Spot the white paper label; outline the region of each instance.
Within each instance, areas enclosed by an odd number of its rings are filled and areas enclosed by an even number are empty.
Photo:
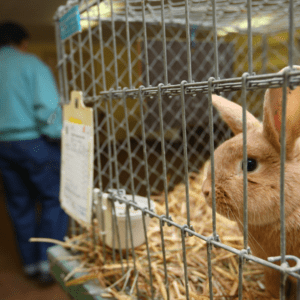
[[[78,221],[83,221],[86,223],[91,223],[92,203],[93,168],[93,127],[64,121],[63,130],[62,169],[61,192],[62,207],[74,218]]]

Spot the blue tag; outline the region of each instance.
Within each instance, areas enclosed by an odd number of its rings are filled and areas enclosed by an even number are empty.
[[[58,103],[54,111],[49,117],[47,120],[47,124],[49,125],[53,124],[56,118],[57,112],[60,107],[61,109],[61,103]]]
[[[192,25],[191,28],[191,47],[194,48],[195,48],[196,44],[195,40],[197,27],[196,25]]]
[[[72,8],[64,15],[63,15],[59,21],[60,27],[60,32],[61,40],[64,40],[70,36],[78,32],[81,32],[80,17],[79,9],[78,5],[77,5]]]

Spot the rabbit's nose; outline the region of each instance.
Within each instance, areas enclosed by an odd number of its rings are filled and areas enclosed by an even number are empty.
[[[205,180],[202,187],[202,193],[204,194],[205,198],[208,198],[210,195],[211,191],[211,187],[208,181],[209,180]]]

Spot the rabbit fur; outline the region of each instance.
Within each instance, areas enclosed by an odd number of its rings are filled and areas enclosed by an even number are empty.
[[[247,112],[247,158],[257,161],[257,166],[254,170],[247,173],[248,189],[248,230],[249,244],[252,254],[266,260],[269,256],[280,256],[280,135],[282,114],[282,88],[267,89],[265,93],[263,123],[259,122],[251,113]],[[215,183],[216,211],[229,219],[236,221],[239,228],[243,233],[243,177],[242,162],[243,156],[242,107],[220,96],[212,95],[213,104],[234,133],[234,137],[226,141],[216,149],[214,154],[215,164]],[[286,253],[288,255],[300,256],[300,139],[300,86],[293,90],[287,88],[286,141],[285,190]],[[269,268],[265,267],[265,281],[267,290],[275,297],[279,297],[280,283],[280,272]],[[202,190],[208,205],[212,207],[211,182],[211,170],[209,166],[206,179],[203,184]],[[288,299],[296,299],[296,279],[290,275],[287,280],[286,294]],[[300,65],[293,68],[300,69]]]

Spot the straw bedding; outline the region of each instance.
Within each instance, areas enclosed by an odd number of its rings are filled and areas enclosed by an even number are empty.
[[[122,253],[123,261],[123,271],[120,262],[120,254],[116,252],[114,260],[112,250],[106,247],[106,264],[103,264],[103,247],[97,231],[90,229],[83,234],[71,238],[59,244],[65,247],[78,251],[71,256],[59,259],[79,259],[81,263],[79,267],[71,272],[65,279],[67,285],[75,285],[91,280],[97,280],[101,286],[105,287],[102,297],[113,298],[122,300],[133,299],[151,299],[151,288],[150,281],[153,280],[153,289],[154,299],[167,299],[167,295],[160,228],[158,219],[152,217],[148,229],[148,237],[151,260],[152,279],[150,278],[147,253],[145,244],[135,248],[134,259],[131,252],[126,257],[126,251]],[[187,236],[185,240],[186,250],[187,270],[189,285],[189,298],[196,300],[209,299],[209,285],[207,261],[207,249],[206,242],[198,238]],[[163,230],[165,245],[166,262],[168,278],[167,283],[170,299],[186,299],[186,293],[182,247],[181,230],[173,226],[164,225]],[[238,257],[224,249],[212,247],[212,276],[214,299],[238,299]],[[201,188],[204,177],[204,169],[198,174],[190,174],[189,185],[191,223],[196,232],[208,237],[212,235],[212,214],[201,194]],[[245,262],[243,270],[243,299],[272,299],[269,294],[265,291],[263,271],[261,266],[252,262]],[[186,205],[185,184],[179,184],[168,194],[170,214],[173,221],[181,225],[186,224]],[[217,231],[223,243],[241,250],[243,238],[235,223],[217,215]],[[151,198],[156,202],[156,213],[160,215],[165,214],[164,195]],[[72,275],[78,272],[84,272],[87,274],[72,280]],[[96,248],[94,248],[93,238],[97,238]],[[95,224],[97,229],[97,220]]]

